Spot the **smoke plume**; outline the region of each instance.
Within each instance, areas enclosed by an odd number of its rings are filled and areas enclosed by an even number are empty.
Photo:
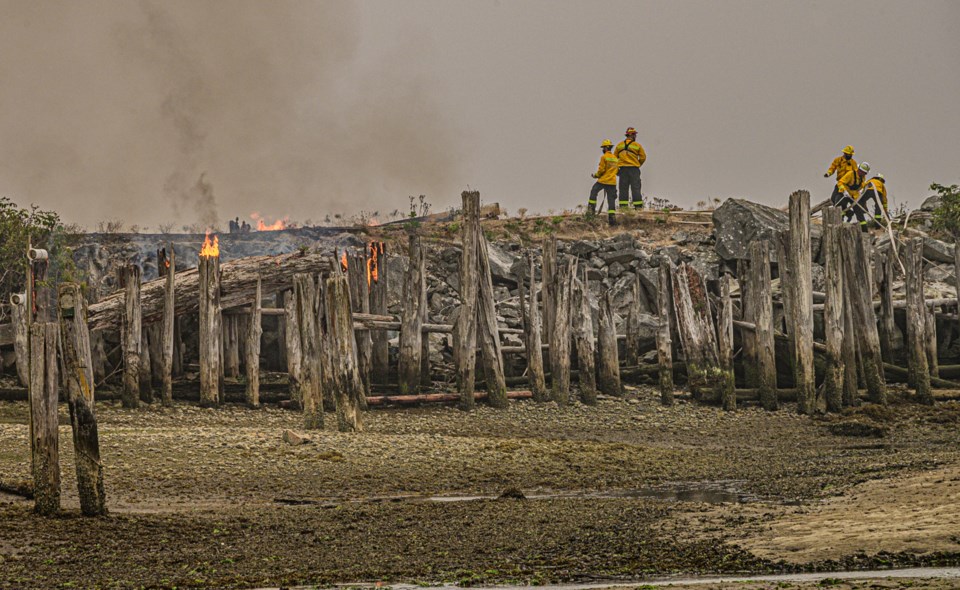
[[[402,208],[408,194],[425,193],[436,200],[456,191],[456,159],[447,147],[455,132],[433,104],[442,86],[419,68],[417,59],[432,48],[418,35],[396,43],[390,54],[364,54],[361,19],[355,5],[344,2],[285,2],[184,0],[132,2],[109,0],[27,2],[0,0],[0,136],[0,194],[60,211],[63,217],[89,225],[108,217],[148,226],[170,221],[216,225],[217,221],[259,210],[266,216],[319,219],[329,212]]]

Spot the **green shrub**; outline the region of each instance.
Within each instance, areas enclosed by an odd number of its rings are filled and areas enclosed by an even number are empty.
[[[955,184],[947,186],[934,183],[930,185],[930,189],[938,193],[941,199],[941,203],[933,212],[933,222],[934,228],[948,233],[955,238],[960,237],[960,186]]]

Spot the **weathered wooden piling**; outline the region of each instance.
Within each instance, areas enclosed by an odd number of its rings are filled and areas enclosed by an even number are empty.
[[[790,243],[790,232],[777,232],[774,240],[776,252],[778,274],[781,294],[783,327],[788,349],[787,362],[790,368],[790,377],[795,379],[796,365],[796,328],[794,322],[794,313],[796,290],[791,287],[796,279],[790,259],[791,248]],[[780,327],[779,308],[775,312],[774,327]],[[786,388],[785,384],[778,382],[778,388]]]
[[[223,371],[225,377],[237,378],[240,373],[239,332],[238,326],[239,318],[239,314],[229,314],[224,316],[223,321],[223,332],[222,336],[224,364]]]
[[[408,246],[409,260],[403,288],[403,306],[400,335],[398,369],[399,390],[401,395],[413,395],[420,392],[421,378],[422,328],[426,313],[426,294],[425,253],[418,235],[411,233],[408,238]]]
[[[153,403],[152,366],[153,362],[151,356],[151,345],[149,339],[149,335],[150,331],[149,326],[141,326],[141,333],[140,357],[139,372],[139,377],[140,401],[148,405]]]
[[[142,319],[140,299],[141,268],[135,264],[129,264],[120,269],[121,285],[125,293],[123,318],[121,331],[123,366],[123,384],[122,403],[124,408],[138,408],[140,399],[140,384],[142,333]]]
[[[844,269],[844,286],[850,297],[850,307],[853,311],[853,322],[857,344],[860,349],[864,376],[869,397],[873,403],[886,404],[886,391],[876,318],[873,305],[867,269],[869,262],[866,258],[860,232],[858,227],[850,225],[841,228],[841,252]]]
[[[317,290],[313,275],[299,273],[294,276],[294,295],[297,313],[297,325],[299,333],[301,356],[301,363],[299,380],[304,416],[304,429],[322,429],[324,424],[323,407],[323,396],[321,376],[321,362],[320,333],[318,323]]]
[[[744,385],[748,388],[755,390],[758,386],[758,356],[756,336],[756,331],[744,330],[740,333],[741,349],[740,354]],[[751,289],[751,283],[749,279],[751,273],[749,260],[740,259],[737,265],[737,276],[739,280],[740,294],[740,321],[756,325],[756,311],[755,294]]]
[[[521,318],[523,323],[524,335],[524,343],[527,359],[527,369],[529,376],[529,383],[534,401],[542,402],[547,401],[548,397],[545,380],[543,356],[542,352],[541,319],[538,303],[539,289],[535,271],[535,261],[532,253],[528,253],[530,292],[528,301],[524,294],[524,277],[519,275],[518,280],[520,295]]]
[[[78,285],[73,283],[60,284],[58,297],[61,344],[67,389],[75,455],[78,492],[82,513],[86,516],[101,516],[106,514],[103,468],[100,458],[98,431],[94,402],[94,380],[85,301]]]
[[[700,400],[716,391],[714,385],[720,376],[719,355],[709,300],[705,283],[697,271],[683,262],[674,273],[673,282],[673,299],[677,322],[677,326],[686,361],[688,381],[694,399]]]
[[[795,328],[796,355],[795,378],[798,395],[798,411],[805,414],[823,413],[826,409],[826,402],[817,390],[815,384],[813,341],[813,311],[810,215],[810,194],[802,190],[790,194],[790,238],[789,265],[793,273],[791,284],[785,286],[789,289],[792,285],[795,294],[793,300],[792,321]]]
[[[471,410],[476,406],[474,397],[475,383],[478,301],[479,293],[476,287],[479,281],[479,257],[477,253],[480,239],[479,222],[480,194],[475,191],[464,191],[462,195],[463,213],[462,240],[462,251],[460,269],[460,304],[457,327],[455,331],[454,358],[457,364],[457,378],[461,399],[460,407],[464,410]]]
[[[596,346],[594,337],[592,312],[589,302],[589,292],[586,271],[580,279],[574,277],[571,307],[571,319],[573,327],[573,336],[578,362],[578,379],[581,402],[587,405],[595,405],[597,401],[597,391],[595,353]]]
[[[347,278],[341,275],[328,278],[324,289],[327,338],[333,362],[330,381],[334,386],[334,390],[338,428],[339,432],[358,432],[363,430],[360,408],[360,398],[365,396],[363,383],[359,370],[359,360]],[[411,266],[416,265],[413,241],[411,239]],[[419,244],[415,247],[419,250]]]
[[[173,246],[171,243],[166,263],[166,267],[163,315],[161,333],[162,348],[161,402],[163,406],[172,406],[172,387],[174,363],[174,346],[176,317],[175,300],[175,293],[176,259]]]
[[[928,361],[925,348],[924,332],[926,327],[924,299],[922,258],[923,238],[912,238],[905,243],[906,285],[907,302],[906,315],[907,337],[909,356],[910,384],[915,388],[917,399],[922,403],[933,404]]]
[[[859,391],[859,375],[862,371],[861,364],[861,356],[857,340],[859,334],[855,327],[855,317],[853,307],[854,303],[851,289],[846,286],[847,276],[844,269],[843,318],[843,329],[844,337],[841,343],[841,356],[844,370],[843,375],[842,402],[844,407],[854,407],[860,404]],[[843,263],[843,249],[841,241],[841,263]],[[838,234],[843,231],[840,227]]]
[[[251,307],[251,312],[248,316],[249,320],[249,327],[247,331],[247,339],[245,343],[246,367],[246,402],[249,407],[256,408],[260,406],[260,365],[259,361],[261,348],[262,328],[262,281],[258,279],[255,295]]]
[[[348,273],[350,300],[352,313],[370,314],[370,291],[372,279],[372,272],[369,265],[374,261],[367,258],[366,250],[348,257]],[[370,395],[370,387],[372,356],[372,336],[370,330],[359,330],[356,335],[359,373],[363,384],[364,394],[361,398],[364,407],[366,396]]]
[[[14,330],[14,349],[17,374],[20,383],[24,386],[29,386],[30,379],[29,364],[29,339],[27,301],[26,294],[14,294],[11,299],[11,317]]]
[[[723,274],[720,279],[720,303],[718,313],[718,331],[719,373],[716,380],[716,389],[724,410],[731,411],[736,410],[736,399],[733,357],[733,303],[731,297],[731,277],[727,274]]]
[[[757,387],[762,406],[769,411],[778,410],[779,404],[777,396],[777,375],[775,355],[775,347],[769,247],[767,241],[757,241],[751,242],[749,250],[751,259],[749,267],[750,272],[747,278],[748,286],[754,308],[757,360]]]
[[[625,335],[625,364],[629,366],[634,366],[639,363],[640,347],[640,341],[641,289],[639,273],[635,274],[631,289],[632,298],[627,311]]]
[[[876,274],[879,279],[880,286],[879,290],[880,294],[879,324],[878,328],[881,344],[881,351],[884,361],[888,363],[894,363],[901,357],[903,346],[903,337],[895,322],[893,298],[893,285],[895,278],[895,256],[891,249],[879,256],[881,263]],[[890,247],[895,248],[895,244]]]
[[[546,343],[551,343],[554,336],[555,316],[556,312],[554,306],[556,301],[556,297],[553,291],[555,284],[555,279],[558,268],[558,243],[555,236],[550,236],[544,242],[542,248],[542,272],[544,335]]]
[[[674,403],[673,364],[673,356],[671,330],[672,300],[672,268],[670,260],[666,257],[662,257],[659,268],[658,311],[658,327],[656,335],[656,342],[659,369],[658,378],[662,404],[671,407]]]
[[[599,299],[598,345],[599,353],[599,389],[602,394],[619,397],[623,394],[621,386],[619,367],[619,357],[616,330],[613,314],[612,296],[609,289],[605,289]]]
[[[825,289],[826,295],[824,314],[824,324],[827,350],[826,357],[826,369],[824,381],[824,394],[827,411],[838,412],[842,409],[844,374],[843,358],[841,352],[844,335],[843,300],[843,274],[838,230],[841,226],[841,214],[839,208],[828,206],[823,209],[823,221],[822,248],[824,252]]]
[[[288,377],[290,400],[302,406],[303,400],[300,384],[300,377],[302,366],[302,353],[296,299],[294,294],[291,290],[284,298],[284,318],[285,328],[284,333],[285,339],[284,344]]]
[[[923,309],[924,329],[924,340],[925,348],[928,364],[929,374],[933,377],[940,377],[937,344],[936,321],[934,307],[924,305]]]
[[[59,382],[57,365],[58,327],[56,323],[31,323],[30,328],[30,383],[29,387],[30,409],[30,435],[35,508],[37,514],[48,516],[56,514],[60,508],[60,480],[57,407]]]
[[[551,399],[561,405],[569,404],[569,393],[571,373],[571,315],[572,281],[575,270],[575,265],[569,261],[558,262],[558,267],[554,278],[553,295],[555,299],[552,306],[554,311],[554,336],[551,340],[549,349],[551,373]]]
[[[222,354],[221,338],[222,334],[222,317],[220,283],[220,259],[218,255],[207,256],[202,254],[199,258],[199,325],[200,407],[215,407],[220,403],[223,385]]]
[[[478,235],[477,248],[479,280],[478,313],[477,323],[478,329],[477,336],[482,354],[483,367],[486,380],[487,402],[491,407],[504,408],[509,404],[506,392],[505,374],[496,312],[492,276],[489,260],[489,254],[486,240],[480,229],[479,217],[474,221]]]
[[[387,315],[388,277],[386,271],[386,251],[383,242],[374,242],[370,244],[371,275],[373,280],[370,286],[370,314]],[[389,341],[387,332],[383,330],[376,330],[371,335],[372,342],[371,363],[371,378],[374,382],[383,384],[387,383],[389,376]]]

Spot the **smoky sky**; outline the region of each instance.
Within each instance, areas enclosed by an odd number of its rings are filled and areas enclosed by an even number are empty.
[[[830,193],[830,181],[822,177],[831,159],[847,144],[887,178],[892,201],[917,206],[931,182],[960,183],[960,115],[955,102],[960,93],[960,3],[846,0],[842,2],[574,0],[459,1],[439,0],[145,2],[98,0],[73,2],[0,2],[0,194],[60,211],[66,219],[89,225],[110,218],[151,226],[166,222],[211,223],[257,211],[267,218],[321,219],[329,213],[406,209],[408,195],[426,194],[436,209],[458,204],[460,191],[469,186],[512,212],[562,210],[585,202],[603,138],[619,141],[626,126],[636,126],[649,158],[643,169],[644,192],[690,208],[698,202],[737,196],[782,206],[791,190],[809,188],[817,201]]]

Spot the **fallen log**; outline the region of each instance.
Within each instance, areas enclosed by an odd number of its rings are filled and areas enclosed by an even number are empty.
[[[271,293],[292,287],[292,276],[299,273],[314,274],[329,272],[330,262],[328,256],[313,252],[302,253],[296,252],[277,256],[261,256],[238,259],[221,264],[221,307],[225,309],[246,305],[255,294],[258,272],[261,276],[263,293]],[[118,326],[122,313],[124,295],[122,291],[117,291],[89,307],[88,324],[91,332]],[[178,315],[196,313],[199,307],[197,295],[199,291],[199,272],[196,267],[177,273],[174,286],[176,311]],[[143,324],[161,321],[164,304],[165,277],[141,284],[142,314]]]
[[[375,396],[367,397],[367,404],[370,406],[397,405],[407,405],[423,403],[435,403],[442,402],[446,403],[459,402],[461,398],[461,394],[457,393],[433,393],[431,394],[407,395],[381,396]],[[507,399],[530,399],[534,396],[531,391],[509,391],[505,393]],[[473,394],[475,400],[480,400],[487,399],[488,395],[486,391],[478,391]]]

